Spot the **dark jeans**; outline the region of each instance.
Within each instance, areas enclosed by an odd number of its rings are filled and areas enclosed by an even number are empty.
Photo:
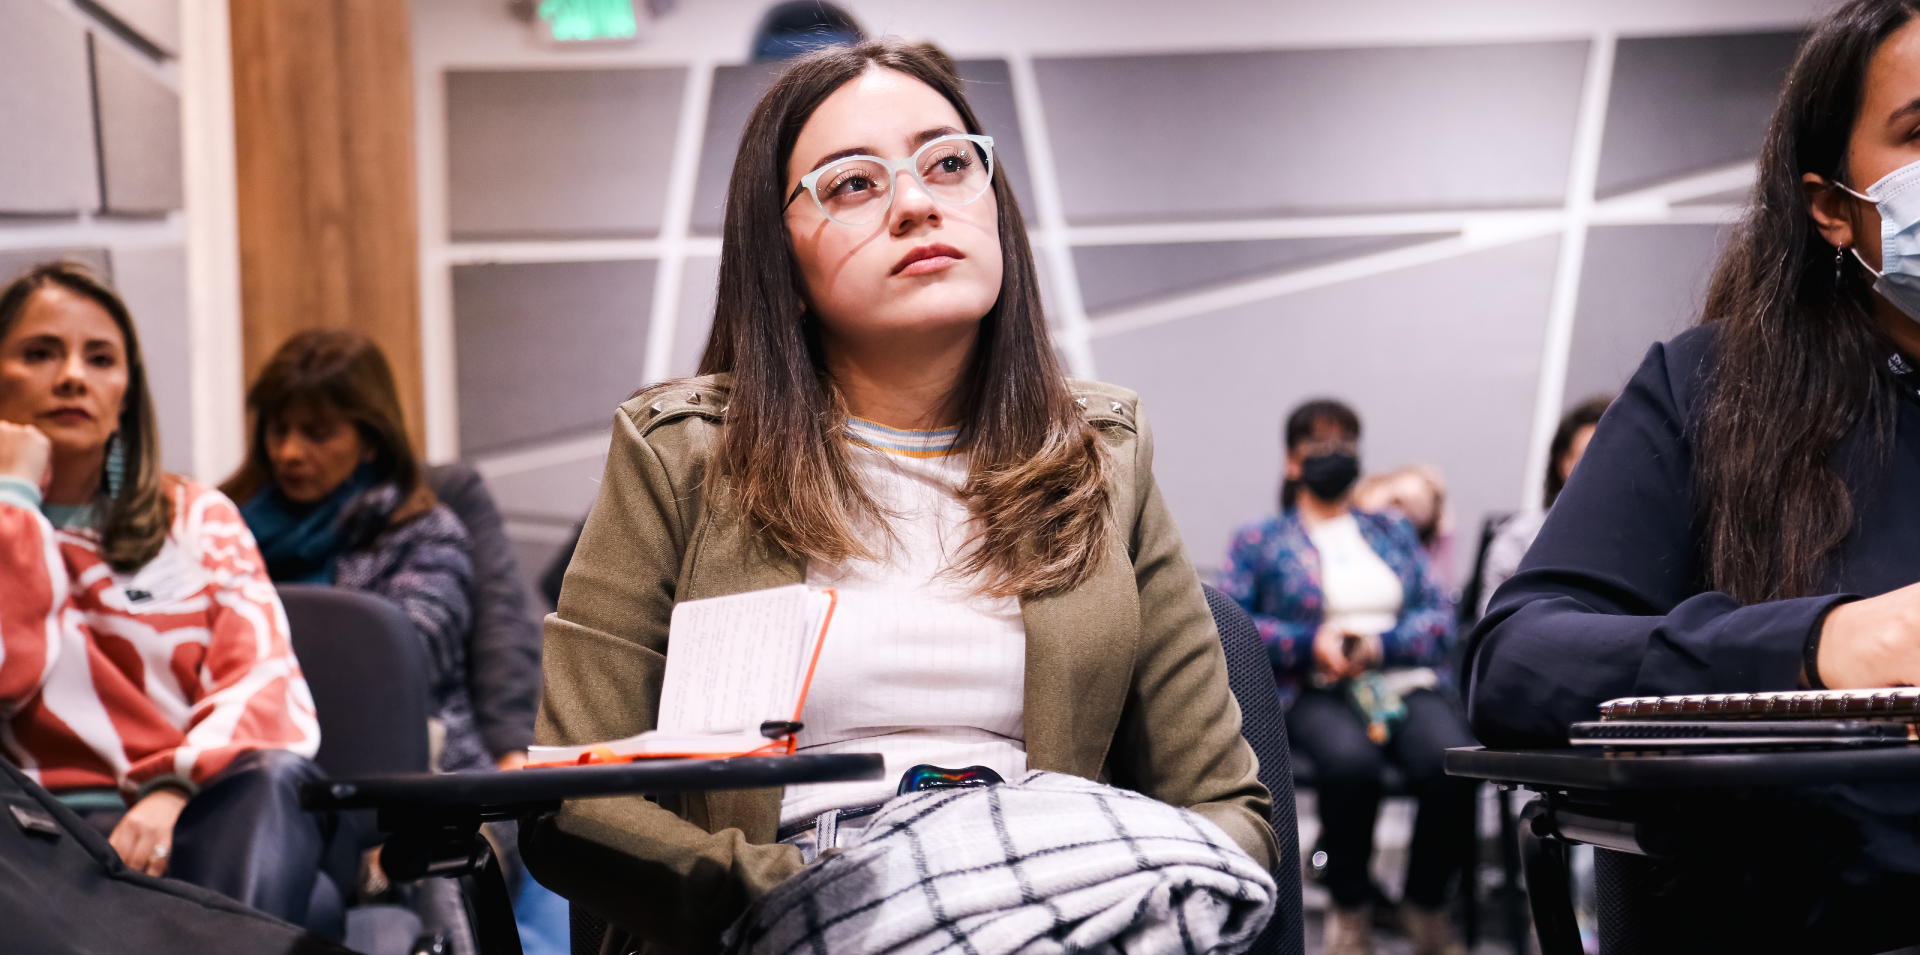
[[[298,788],[304,783],[323,780],[326,775],[308,759],[282,749],[265,749],[243,753],[187,803],[175,825],[167,876],[220,893],[287,921],[337,938],[332,925],[309,925],[309,916],[334,824],[332,816],[305,812],[299,806]],[[95,809],[78,812],[94,828],[109,835],[125,810]],[[338,908],[337,896],[329,907]]]
[[[1322,878],[1337,905],[1348,909],[1366,904],[1372,897],[1369,873],[1375,823],[1382,794],[1382,774],[1389,760],[1399,767],[1418,802],[1404,897],[1426,908],[1443,905],[1450,876],[1468,859],[1473,835],[1474,780],[1444,775],[1441,756],[1446,748],[1477,745],[1465,720],[1447,696],[1432,690],[1415,691],[1405,698],[1408,714],[1385,747],[1370,741],[1363,716],[1345,696],[1328,690],[1306,689],[1296,698],[1286,717],[1291,748],[1308,756],[1315,768],[1318,812],[1322,826],[1321,846],[1328,855]]]

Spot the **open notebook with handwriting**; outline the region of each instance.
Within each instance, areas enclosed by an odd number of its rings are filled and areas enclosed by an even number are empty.
[[[1596,745],[1619,749],[1676,749],[1896,745],[1920,742],[1920,686],[1868,690],[1810,690],[1620,698],[1600,704],[1600,720],[1573,724],[1568,737],[1572,745]]]
[[[656,729],[623,739],[575,746],[532,746],[528,752],[529,767],[550,767],[653,758],[710,758],[791,753],[813,673],[837,603],[837,592],[795,585],[681,603],[674,608],[670,623],[669,644]]]

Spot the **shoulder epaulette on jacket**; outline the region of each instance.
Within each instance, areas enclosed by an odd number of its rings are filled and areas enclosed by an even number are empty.
[[[703,417],[716,423],[722,422],[730,389],[713,375],[666,383],[643,390],[622,406],[644,433],[670,422],[692,416]],[[1069,393],[1085,411],[1089,421],[1097,427],[1119,426],[1131,432],[1138,430],[1135,419],[1137,395],[1130,390],[1096,381],[1069,380]]]
[[[1137,432],[1135,417],[1138,397],[1130,390],[1102,382],[1076,379],[1068,379],[1069,394],[1085,410],[1089,422],[1099,429],[1117,425],[1131,432]]]
[[[643,390],[622,406],[644,434],[670,422],[689,417],[702,417],[716,423],[722,420],[730,390],[713,376],[703,376],[666,383]]]

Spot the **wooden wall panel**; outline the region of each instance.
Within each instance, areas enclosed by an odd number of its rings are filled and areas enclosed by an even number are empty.
[[[394,367],[415,448],[423,448],[417,233],[409,6],[392,0],[231,0],[244,351],[249,383],[283,340],[296,331],[319,327],[353,327],[377,341]]]

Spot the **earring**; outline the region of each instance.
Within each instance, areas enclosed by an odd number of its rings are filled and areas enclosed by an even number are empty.
[[[117,500],[124,483],[125,471],[125,461],[124,444],[119,433],[115,432],[109,439],[104,471],[108,500]]]
[[[1836,256],[1834,262],[1834,283],[1837,287],[1843,283],[1843,271],[1846,249],[1846,247],[1836,246]]]

